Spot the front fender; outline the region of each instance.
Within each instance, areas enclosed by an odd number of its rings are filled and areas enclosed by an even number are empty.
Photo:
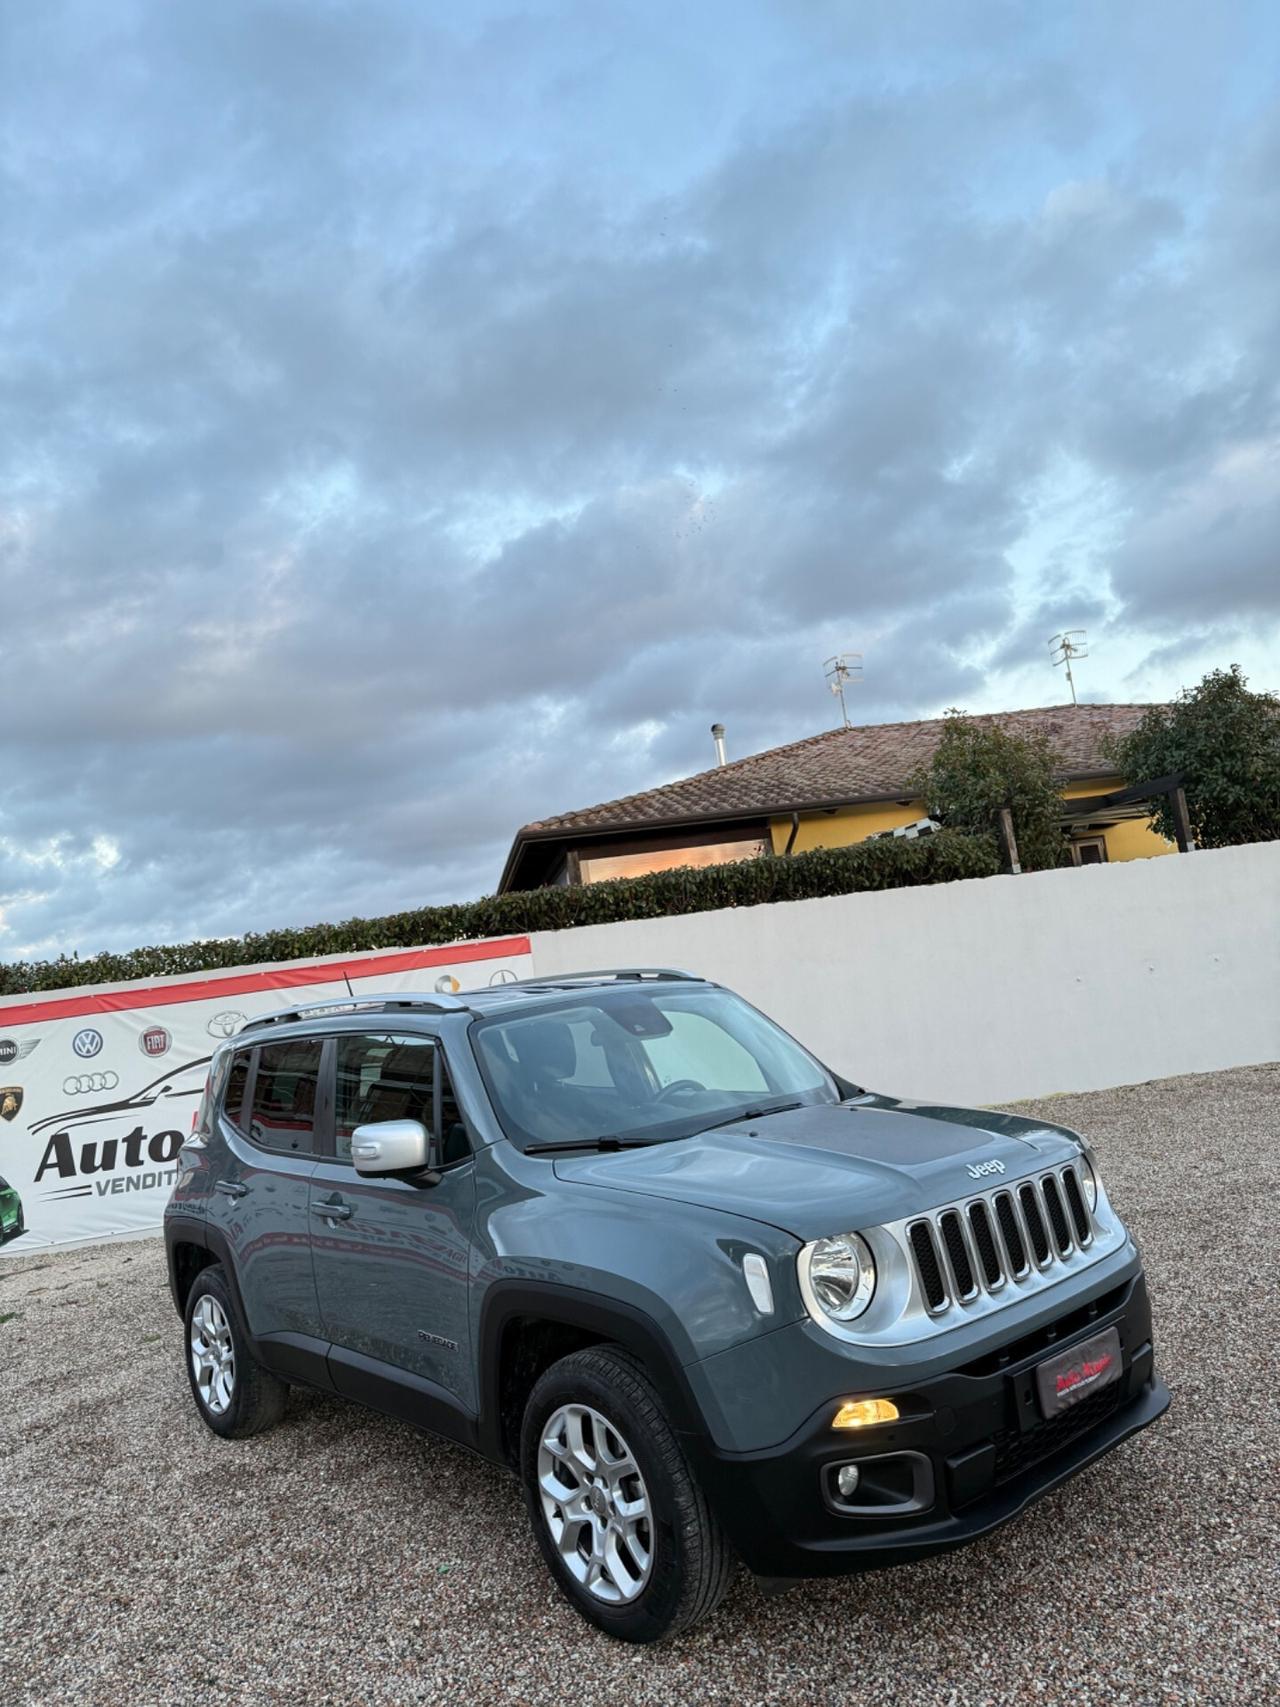
[[[617,1302],[656,1324],[680,1365],[694,1363],[805,1316],[793,1262],[799,1243],[778,1229],[734,1215],[696,1206],[645,1199],[633,1193],[557,1183],[554,1195],[517,1196],[500,1203],[483,1219],[473,1280],[481,1294],[496,1283],[514,1281],[565,1288]],[[741,1261],[749,1251],[763,1255],[770,1271],[774,1309],[769,1314],[758,1309],[746,1284]]]

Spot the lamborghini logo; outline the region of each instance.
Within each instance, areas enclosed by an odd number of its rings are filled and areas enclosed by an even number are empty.
[[[5,1086],[0,1088],[0,1118],[10,1122],[15,1119],[22,1106],[24,1094],[22,1086]]]

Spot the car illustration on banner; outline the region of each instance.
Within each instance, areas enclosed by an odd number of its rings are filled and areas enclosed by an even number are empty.
[[[18,1192],[9,1185],[6,1179],[0,1176],[0,1245],[25,1233],[25,1224],[22,1205]]]

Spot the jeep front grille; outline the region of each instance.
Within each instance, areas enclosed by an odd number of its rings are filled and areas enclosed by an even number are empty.
[[[994,1289],[1003,1283],[1004,1275],[1000,1254],[992,1231],[990,1214],[985,1203],[978,1201],[969,1206],[970,1227],[988,1288]]]
[[[912,1247],[917,1275],[929,1311],[936,1311],[945,1307],[948,1295],[937,1256],[932,1229],[928,1223],[921,1221],[912,1225],[909,1235]]]
[[[920,1298],[929,1314],[935,1316],[1033,1276],[1038,1277],[1072,1260],[1093,1243],[1093,1226],[1074,1165],[1067,1165],[1010,1187],[986,1192],[962,1204],[948,1206],[911,1222],[906,1230]]]
[[[952,1278],[954,1279],[956,1294],[963,1299],[972,1298],[977,1290],[967,1245],[961,1226],[960,1214],[955,1211],[948,1211],[939,1218]]]

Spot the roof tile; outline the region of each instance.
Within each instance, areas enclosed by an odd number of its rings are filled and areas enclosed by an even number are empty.
[[[945,719],[927,720],[835,729],[719,766],[663,786],[526,825],[522,834],[628,827],[737,812],[765,814],[810,803],[849,802],[903,792],[910,775],[934,753]],[[1146,705],[1071,704],[974,716],[973,721],[1021,735],[1045,734],[1058,755],[1063,779],[1107,772],[1102,740],[1127,734],[1150,707]]]

